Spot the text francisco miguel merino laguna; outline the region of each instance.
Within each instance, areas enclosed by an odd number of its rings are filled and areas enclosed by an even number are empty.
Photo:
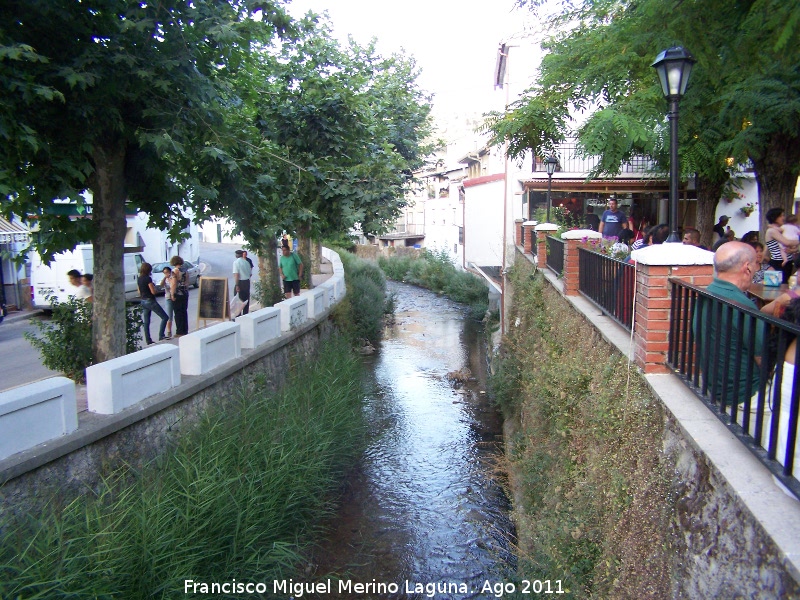
[[[354,582],[350,580],[328,580],[312,583],[289,580],[272,580],[273,595],[284,594],[288,597],[297,598],[312,594],[331,594],[335,589],[337,593],[368,594],[396,594],[402,590],[408,594],[424,594],[429,597],[445,593],[469,593],[469,586],[465,583],[446,582],[424,583],[404,581],[402,586],[395,582],[385,583],[374,581],[368,582]],[[264,593],[268,592],[268,584],[262,583],[235,581],[209,583],[188,579],[184,583],[184,593],[203,594],[225,593],[223,594]]]

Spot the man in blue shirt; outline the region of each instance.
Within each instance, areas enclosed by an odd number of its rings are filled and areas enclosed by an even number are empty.
[[[622,228],[622,223],[626,221],[626,217],[624,212],[618,210],[618,204],[616,199],[612,198],[609,201],[609,209],[604,212],[601,218],[599,226],[599,232],[606,238],[619,238]]]

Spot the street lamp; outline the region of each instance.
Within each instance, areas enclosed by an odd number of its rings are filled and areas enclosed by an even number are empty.
[[[678,235],[678,181],[679,173],[678,150],[678,104],[685,92],[693,65],[697,61],[682,47],[672,47],[660,53],[652,65],[657,70],[664,95],[669,103],[668,118],[670,122],[670,184],[669,207],[669,224],[671,233],[666,241],[680,243],[681,241]]]
[[[559,163],[558,159],[555,155],[551,155],[546,158],[544,162],[547,174],[548,174],[548,186],[547,195],[546,222],[550,223],[551,192],[552,181],[552,177]]]

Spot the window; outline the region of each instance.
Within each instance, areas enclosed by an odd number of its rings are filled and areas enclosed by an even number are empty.
[[[463,226],[458,228],[459,232],[459,238],[458,243],[461,245],[465,244],[464,243],[464,230]]]

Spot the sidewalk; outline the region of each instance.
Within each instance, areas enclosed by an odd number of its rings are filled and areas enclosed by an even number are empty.
[[[37,309],[23,309],[10,312],[6,315],[2,322],[4,324],[13,323],[32,318],[32,317],[43,314],[44,311]]]

